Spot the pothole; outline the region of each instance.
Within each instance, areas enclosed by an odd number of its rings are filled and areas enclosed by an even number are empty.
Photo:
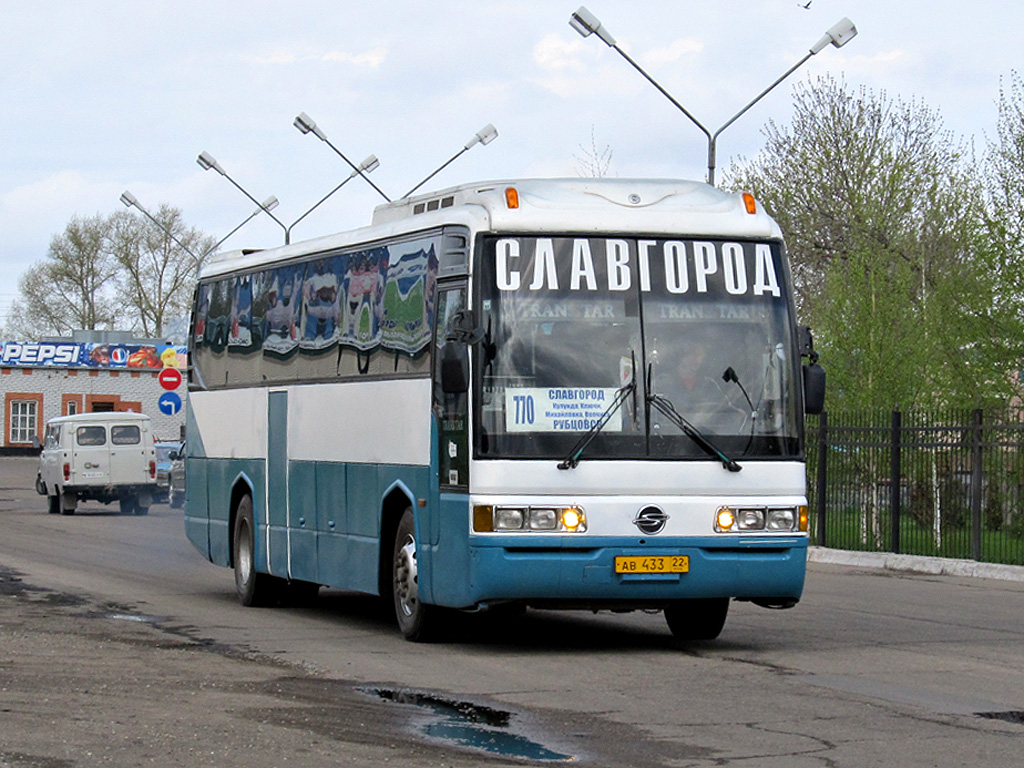
[[[974,715],[982,718],[1001,721],[1020,725],[1024,725],[1024,711],[996,711],[992,712],[979,712]]]
[[[358,688],[362,692],[393,703],[421,708],[430,714],[428,721],[417,728],[425,736],[465,748],[484,751],[490,754],[535,761],[554,762],[566,762],[574,760],[575,756],[556,751],[520,732],[523,728],[515,713],[464,701],[460,701],[430,693],[382,688]]]

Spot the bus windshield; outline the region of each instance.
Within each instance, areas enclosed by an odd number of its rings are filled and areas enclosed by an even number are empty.
[[[793,346],[792,320],[780,243],[716,238],[537,236],[487,236],[480,245],[479,300],[481,323],[486,334],[477,351],[477,455],[481,458],[565,458],[588,430],[599,427],[581,459],[715,459],[714,453],[693,436],[692,427],[729,459],[792,458],[800,452],[798,404],[799,361]]]

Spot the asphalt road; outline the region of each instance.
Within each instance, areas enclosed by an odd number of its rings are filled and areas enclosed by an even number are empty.
[[[0,768],[123,765],[311,766],[343,765],[468,766],[557,763],[638,768],[650,766],[1019,766],[1024,745],[1024,583],[902,574],[812,564],[804,599],[793,611],[772,611],[736,603],[718,641],[683,645],[673,639],[660,615],[534,612],[501,621],[471,617],[457,623],[448,642],[421,646],[403,641],[376,599],[324,590],[315,605],[305,608],[245,609],[234,603],[232,574],[201,559],[184,538],[181,513],[160,504],[146,517],[122,517],[114,507],[85,503],[73,517],[50,515],[32,487],[36,463],[28,459],[0,458]]]

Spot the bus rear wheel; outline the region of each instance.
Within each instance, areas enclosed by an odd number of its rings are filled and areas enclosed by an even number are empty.
[[[239,501],[237,506],[232,541],[232,558],[235,580],[236,592],[239,603],[247,607],[265,606],[275,603],[279,597],[280,580],[268,574],[257,572],[255,561],[255,532],[252,497],[246,493]]]
[[[394,608],[399,629],[407,640],[415,642],[426,642],[436,637],[440,611],[439,607],[423,603],[419,597],[417,553],[413,512],[411,507],[406,509],[397,528],[394,544],[392,564],[392,579]]]
[[[673,635],[680,640],[711,640],[717,638],[724,627],[729,607],[729,598],[700,598],[674,601],[664,608],[664,612],[667,623]]]

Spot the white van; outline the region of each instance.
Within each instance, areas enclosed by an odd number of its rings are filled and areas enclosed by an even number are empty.
[[[48,497],[50,513],[74,514],[78,500],[95,500],[105,503],[118,501],[122,513],[147,514],[156,494],[156,465],[155,444],[149,416],[133,413],[90,413],[55,418],[47,422],[36,487],[39,493]]]

